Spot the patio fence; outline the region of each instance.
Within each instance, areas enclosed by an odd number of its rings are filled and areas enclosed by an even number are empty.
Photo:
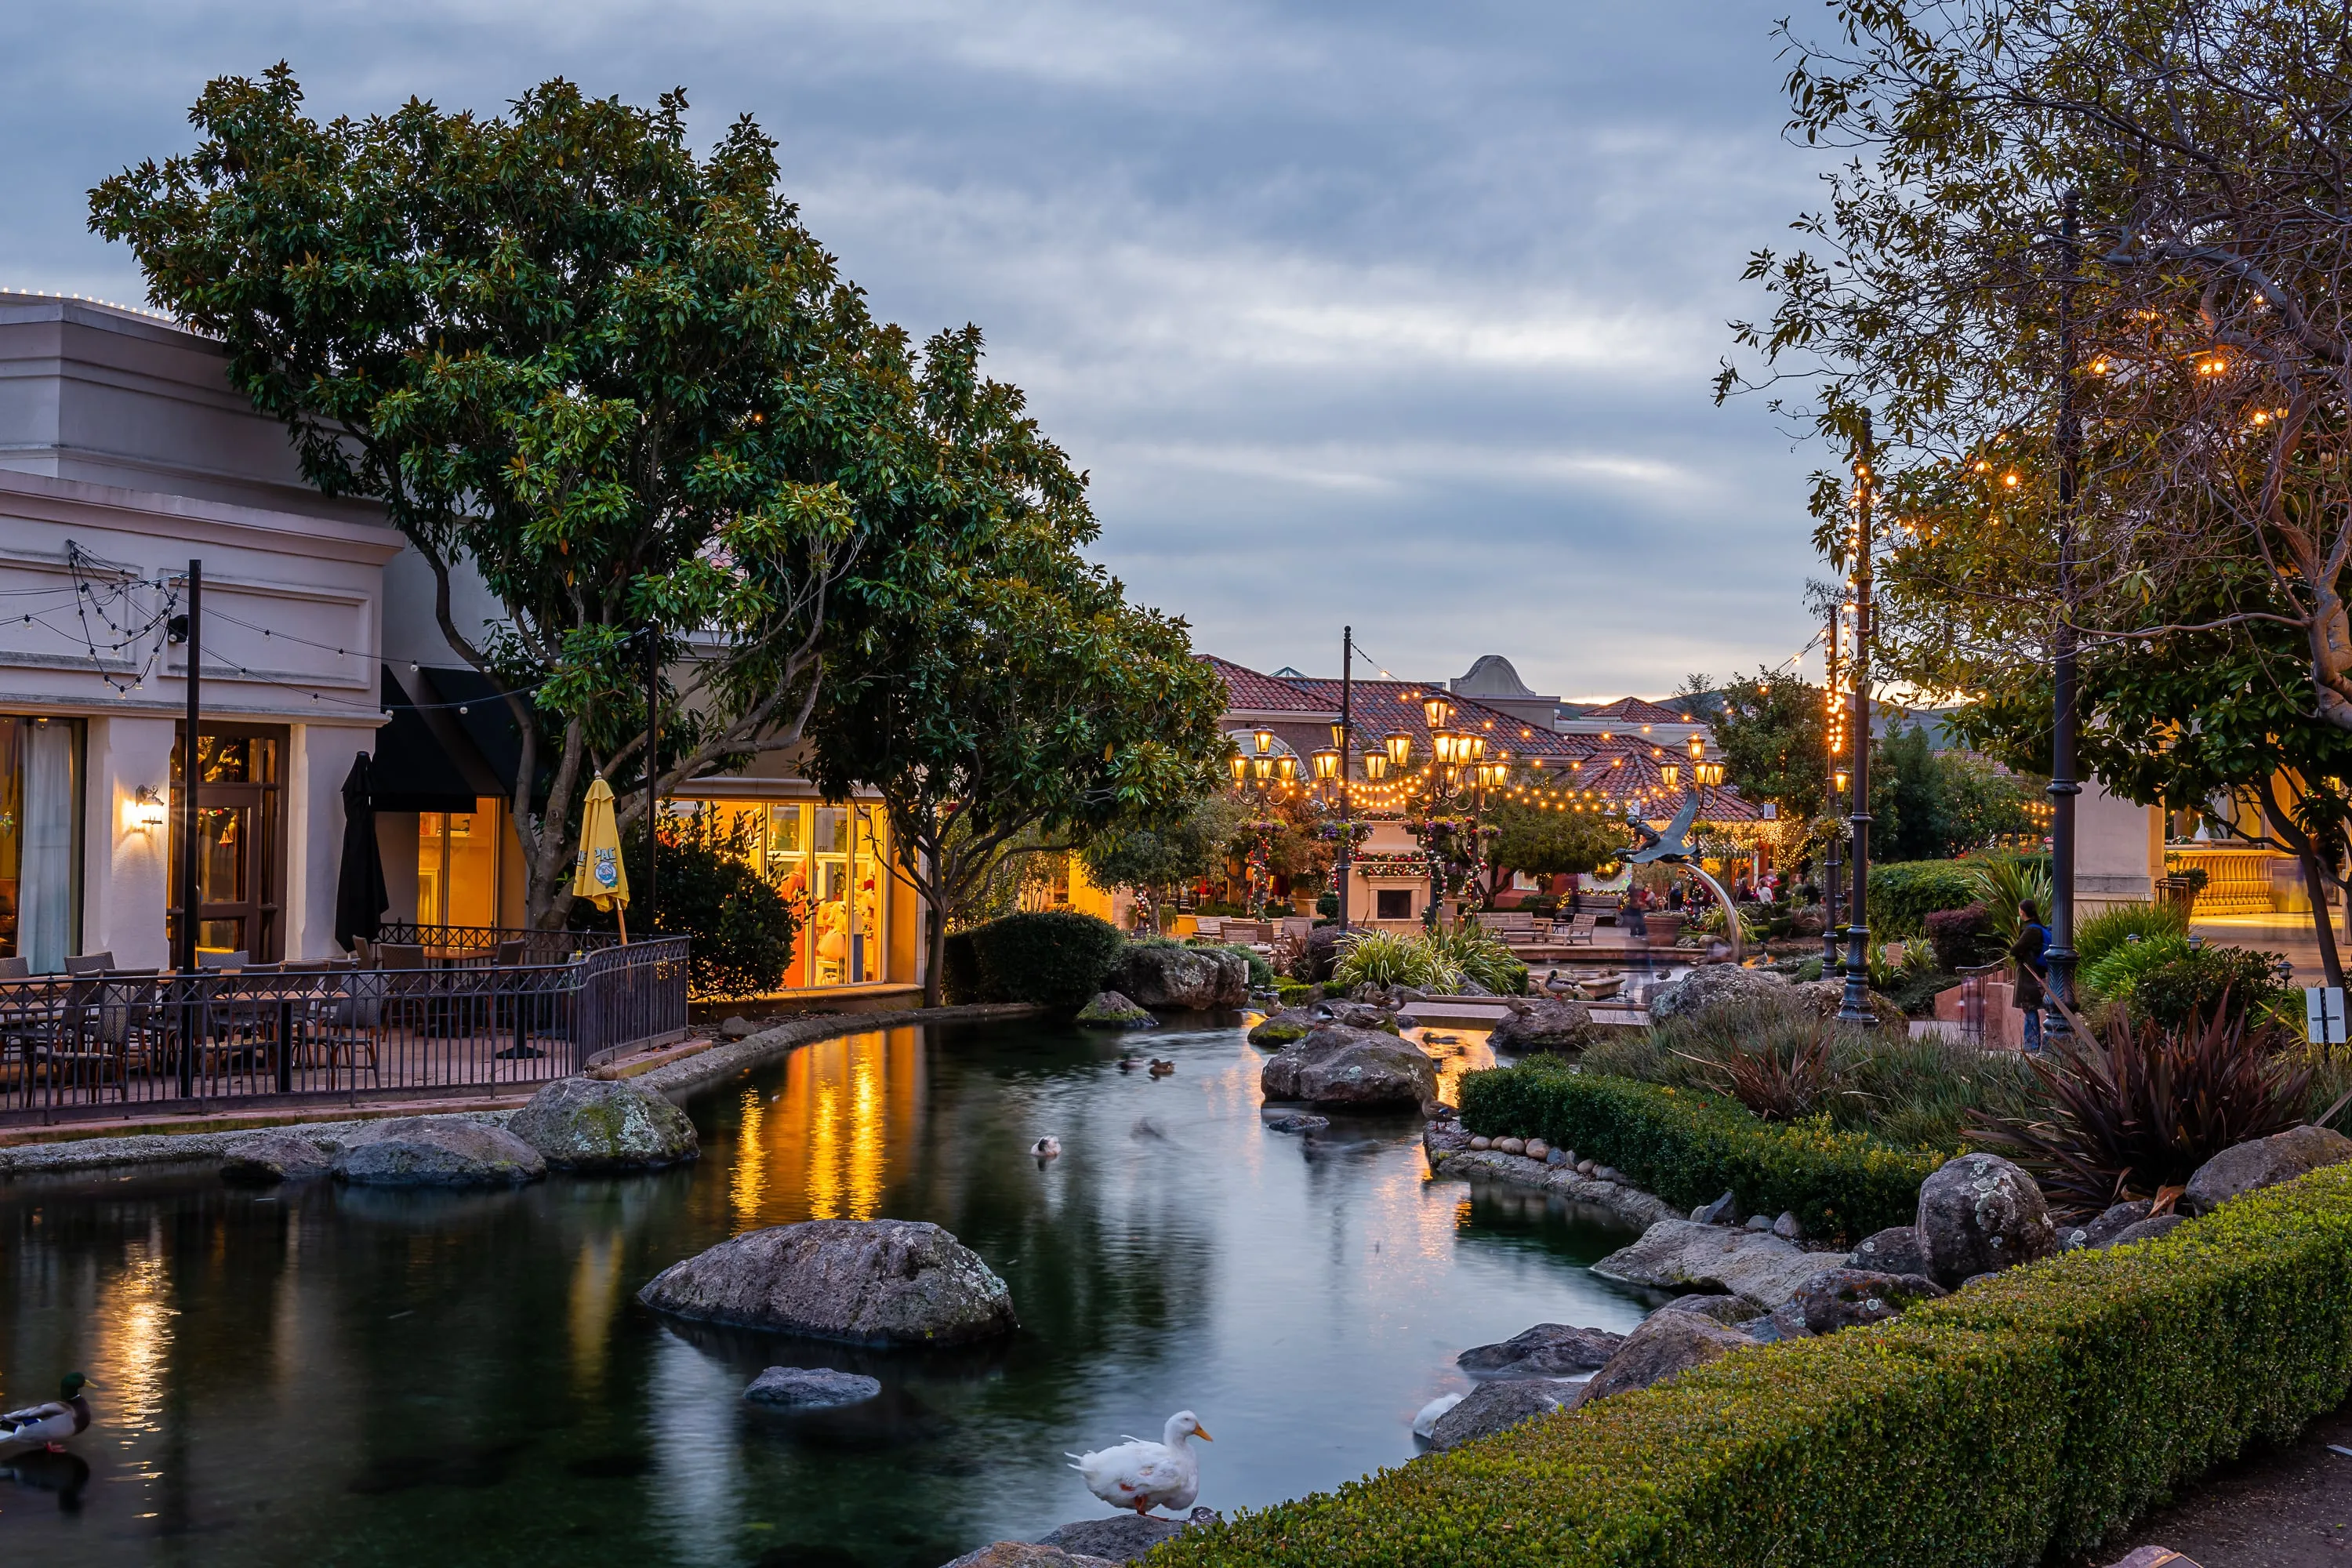
[[[497,1092],[574,1074],[623,1049],[680,1038],[688,1029],[687,937],[607,945],[591,934],[593,950],[542,962],[500,963],[502,942],[552,949],[514,931],[488,943],[434,942],[441,928],[423,928],[432,957],[423,967],[312,964],[186,975],[126,971],[0,981],[0,1126],[318,1103],[433,1098],[472,1091]]]

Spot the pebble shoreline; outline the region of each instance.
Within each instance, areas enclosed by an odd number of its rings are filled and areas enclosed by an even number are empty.
[[[1662,1220],[1687,1219],[1686,1214],[1649,1193],[1629,1185],[1579,1175],[1572,1167],[1546,1165],[1545,1162],[1497,1151],[1443,1150],[1429,1146],[1425,1139],[1425,1150],[1433,1174],[1465,1177],[1475,1174],[1545,1191],[1603,1210],[1643,1228]]]

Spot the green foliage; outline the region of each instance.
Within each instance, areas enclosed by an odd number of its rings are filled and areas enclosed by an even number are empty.
[[[751,997],[778,990],[791,955],[798,915],[790,900],[752,864],[751,822],[744,818],[724,826],[715,812],[661,819],[657,909],[651,927],[655,934],[690,936],[688,973],[691,994],[702,999]],[[600,911],[585,900],[573,902],[569,921],[572,930],[615,930],[619,911]],[[638,862],[632,885],[643,889],[642,834],[630,846]]]
[[[959,1000],[1031,1003],[1055,1007],[1079,1007],[1102,989],[1106,978],[1127,947],[1118,929],[1093,916],[1065,910],[1015,913],[957,934],[949,948],[967,947],[970,959],[949,958],[958,982],[969,985]]]
[[[2098,1037],[2061,1037],[2030,1064],[2046,1091],[2050,1111],[2035,1120],[1979,1118],[1975,1141],[2015,1158],[2061,1205],[2091,1212],[2131,1195],[2153,1196],[2164,1186],[2185,1184],[2198,1167],[2225,1150],[2298,1125],[2310,1095],[2314,1069],[2300,1049],[2290,1052],[2283,1032],[2216,1008],[2180,1025],[2136,1022],[2119,1008]]]
[[[1735,679],[1724,689],[1713,732],[1729,777],[1749,799],[1776,802],[1781,817],[1808,821],[1822,810],[1826,791],[1826,700],[1824,690],[1790,671],[1759,669],[1756,677]]]
[[[1998,938],[1982,905],[1972,902],[1962,909],[1931,911],[1923,921],[1927,940],[1939,967],[1948,972],[1989,965],[2000,961],[2002,955]]]
[[[1425,942],[1442,963],[1498,995],[1517,995],[1525,990],[1528,971],[1503,941],[1477,924],[1466,922],[1449,929],[1442,928],[1424,933],[1414,940]]]
[[[1812,1235],[1858,1237],[1915,1217],[1918,1184],[1951,1153],[1895,1148],[1866,1133],[1838,1130],[1826,1115],[1790,1124],[1761,1121],[1719,1092],[1636,1082],[1543,1058],[1514,1067],[1467,1075],[1461,1089],[1464,1125],[1489,1136],[1537,1136],[1621,1169],[1638,1185],[1681,1207],[1696,1206],[1729,1189],[1745,1213],[1792,1211]]]
[[[1984,760],[1956,752],[1934,751],[1925,726],[1897,727],[1874,745],[1871,797],[1873,851],[1894,862],[1938,859],[1962,855],[1992,842],[1997,836],[2028,833],[2037,826],[2026,811],[2027,785]]]
[[[1908,938],[1921,933],[1926,916],[1932,911],[1963,908],[1977,899],[1967,864],[1948,860],[1891,861],[1871,864],[1868,876],[1868,921],[1873,936],[1882,938]]]
[[[1279,1004],[1283,1008],[1292,1008],[1320,1000],[1325,994],[1322,985],[1314,983],[1277,978],[1275,987]]]
[[[2290,994],[2275,978],[2276,954],[2227,946],[2191,947],[2184,936],[2167,931],[2137,942],[2123,941],[2078,973],[2080,989],[2092,1000],[2130,1012],[2166,1028],[2178,1028],[2221,1005],[2226,994],[2232,1016],[2287,1015]]]
[[[1805,1563],[1810,1568],[1904,1568],[1916,1563],[2010,1565],[2076,1560],[2185,1483],[2257,1442],[2283,1442],[2344,1398],[2352,1375],[2352,1167],[2340,1165],[2240,1199],[2149,1244],[2067,1255],[2023,1267],[1875,1327],[1736,1352],[1671,1380],[1185,1535],[1154,1551],[1157,1568],[1484,1568],[1501,1560],[1570,1568],[1681,1568],[1699,1563]]]
[[[2137,936],[2143,942],[2178,942],[2185,945],[2189,921],[2178,907],[2168,903],[2131,902],[2111,906],[2076,923],[2074,943],[2079,969],[2085,973]]]
[[[1386,987],[1407,986],[1431,992],[1453,992],[1459,984],[1463,974],[1421,933],[1404,935],[1378,928],[1350,933],[1342,949],[1333,976],[1335,982],[1349,989],[1366,983]]]
[[[1490,805],[1485,819],[1494,833],[1486,848],[1486,862],[1497,871],[1517,871],[1532,877],[1590,873],[1616,858],[1634,838],[1622,821],[1599,814],[1543,809],[1506,797]]]
[[[1979,858],[1967,863],[1973,900],[1982,906],[1996,939],[2004,953],[2012,948],[2023,925],[2020,901],[2032,900],[2045,927],[2052,915],[2052,870],[2048,857],[2000,853]]]

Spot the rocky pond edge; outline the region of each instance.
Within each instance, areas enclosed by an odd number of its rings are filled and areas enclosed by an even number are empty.
[[[118,1134],[0,1147],[0,1180],[218,1163],[231,1145],[263,1131],[295,1131],[331,1154],[359,1131],[388,1118],[422,1114],[506,1126],[520,1107],[422,1111],[389,1103],[362,1115],[211,1131]],[[993,1004],[817,1016],[795,1017],[738,1040],[716,1040],[709,1048],[663,1064],[626,1080],[679,1103],[807,1044],[848,1035],[907,1026],[994,1021],[1035,1016],[1045,1010],[1026,1004]],[[517,1088],[544,1087],[538,1081]]]

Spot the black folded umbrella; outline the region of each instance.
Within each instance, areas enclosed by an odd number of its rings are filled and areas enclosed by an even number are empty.
[[[354,951],[358,940],[377,940],[389,900],[373,818],[367,752],[357,755],[341,788],[345,817],[339,870],[334,933],[337,942],[347,951]]]

